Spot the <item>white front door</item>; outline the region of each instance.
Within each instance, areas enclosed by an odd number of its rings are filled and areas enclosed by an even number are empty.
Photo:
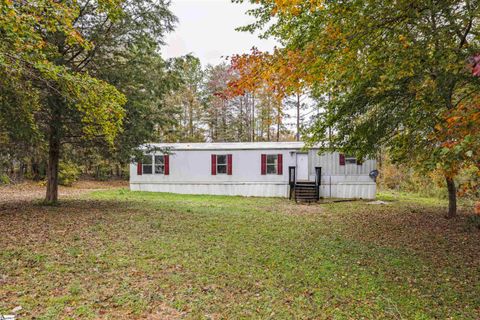
[[[296,155],[296,172],[297,178],[296,176],[297,181],[307,181],[309,180],[308,167],[308,154],[306,153],[299,153],[297,154]]]

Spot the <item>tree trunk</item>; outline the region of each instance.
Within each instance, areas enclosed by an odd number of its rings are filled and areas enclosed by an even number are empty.
[[[449,206],[447,216],[447,218],[453,218],[457,216],[457,208],[456,189],[455,184],[453,178],[449,177],[446,177],[447,188],[448,190]]]
[[[51,126],[50,130],[49,145],[49,154],[47,172],[47,181],[46,202],[51,203],[56,203],[58,200],[58,173],[59,169],[60,149],[60,142],[58,130],[55,126]]]
[[[243,109],[242,98],[241,96],[239,100],[240,104],[240,116],[238,137],[237,140],[239,141],[243,141],[243,120],[244,122],[243,115]]]
[[[189,141],[193,141],[194,132],[193,119],[193,103],[194,105],[193,97],[191,97],[189,105],[189,113],[188,117],[189,117],[188,121],[190,139],[192,139]]]
[[[297,131],[296,134],[296,141],[300,141],[300,94],[297,93],[297,98],[296,109],[297,113],[296,126]]]
[[[251,141],[254,142],[255,140],[255,97],[253,93],[252,96],[252,136]]]
[[[222,140],[223,142],[228,141],[227,132],[227,122],[226,118],[227,116],[226,111],[227,113],[226,103],[226,99],[223,99],[222,106],[222,118],[223,136]]]
[[[38,161],[36,157],[32,157],[31,160],[31,165],[32,179],[35,181],[39,181],[40,179],[40,166]]]
[[[279,142],[280,136],[280,121],[278,121],[277,124],[277,130],[276,137],[276,141]]]
[[[26,170],[26,165],[23,161],[19,161],[19,165],[18,178],[19,181],[23,181]]]

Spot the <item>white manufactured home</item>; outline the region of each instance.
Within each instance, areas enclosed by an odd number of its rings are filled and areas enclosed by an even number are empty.
[[[186,194],[204,194],[270,197],[293,197],[330,198],[351,198],[374,199],[376,192],[376,182],[368,175],[377,168],[375,160],[358,161],[354,158],[337,153],[318,154],[318,149],[304,150],[304,142],[254,142],[250,143],[170,143],[149,145],[144,150],[158,150],[148,152],[141,162],[130,164],[130,190],[135,191],[168,192]]]

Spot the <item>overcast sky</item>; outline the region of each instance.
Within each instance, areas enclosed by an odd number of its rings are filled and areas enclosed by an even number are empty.
[[[257,35],[253,35],[249,33],[235,31],[235,28],[242,26],[254,21],[252,17],[246,15],[245,11],[253,5],[247,3],[241,4],[233,3],[229,0],[172,0],[171,10],[177,16],[179,21],[175,31],[167,36],[166,41],[167,45],[163,47],[162,51],[163,55],[167,58],[179,56],[191,53],[200,58],[203,65],[210,64],[219,64],[223,59],[223,57],[238,53],[247,53],[254,45],[261,50],[270,50],[274,47],[275,43],[272,39],[267,40],[259,39]]]

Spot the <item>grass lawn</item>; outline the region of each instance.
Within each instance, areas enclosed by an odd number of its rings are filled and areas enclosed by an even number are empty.
[[[394,201],[387,205],[369,205],[362,201],[311,205],[296,205],[284,199],[199,196],[130,192],[124,189],[94,192],[70,198],[57,207],[43,206],[33,201],[5,203],[0,208],[0,315],[20,305],[19,319],[95,318],[116,319],[228,319],[232,318],[285,319],[480,319],[480,231],[468,228],[465,212],[453,222],[443,218],[445,204],[437,201],[383,196]]]

